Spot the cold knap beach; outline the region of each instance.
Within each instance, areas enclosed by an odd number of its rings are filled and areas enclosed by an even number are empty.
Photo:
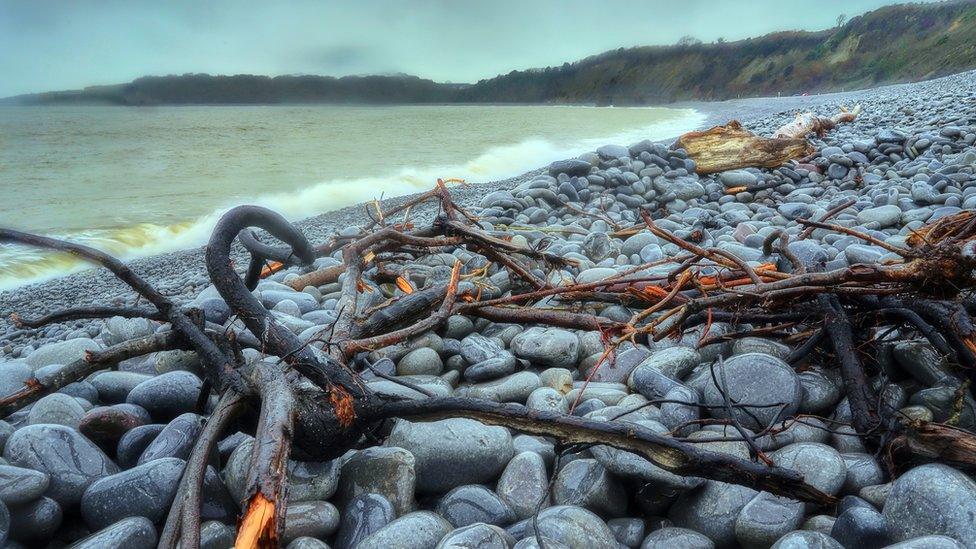
[[[669,472],[643,457],[606,444],[556,445],[555,440],[460,417],[430,422],[398,420],[369,442],[327,461],[288,461],[289,490],[282,545],[291,549],[372,547],[749,547],[976,547],[976,482],[961,468],[939,462],[906,466],[894,479],[884,457],[867,449],[856,431],[837,356],[795,357],[803,341],[775,336],[721,337],[754,329],[751,323],[719,318],[656,342],[647,333],[617,347],[608,361],[606,333],[458,314],[407,341],[362,352],[361,381],[376,394],[410,400],[454,395],[524,405],[531,410],[631,425],[693,443],[698,449],[755,461],[759,454],[839,502],[824,507],[739,484]],[[649,229],[620,231],[641,224],[644,210],[658,228],[703,248],[720,250],[760,273],[829,272],[857,265],[894,265],[916,230],[976,206],[976,72],[931,81],[819,96],[755,99],[689,105],[708,117],[702,128],[736,119],[756,135],[768,135],[804,110],[827,116],[859,103],[860,116],[812,140],[816,154],[776,169],[750,168],[698,176],[695,162],[668,140],[608,145],[509,180],[448,187],[455,203],[513,246],[569,260],[553,269],[534,261],[531,274],[553,287],[604,280],[628,270],[647,276],[674,273],[688,251]],[[201,402],[206,367],[193,350],[166,350],[123,360],[50,393],[0,421],[0,540],[9,546],[144,547],[157,543],[205,416],[214,412],[216,395]],[[27,319],[77,305],[140,307],[147,304],[103,269],[94,269],[0,293],[0,394],[11,395],[33,379],[43,382],[88,353],[172,329],[168,323],[142,318],[75,320],[29,329],[8,318],[13,312]],[[870,334],[877,354],[869,384],[878,396],[877,413],[886,421],[948,422],[964,430],[976,429],[976,402],[962,372],[933,343],[904,326]],[[203,477],[201,547],[230,547],[245,503],[255,437],[233,431],[220,439]],[[475,250],[456,245],[402,266],[397,284],[365,278],[357,309],[362,311],[449,280],[458,261],[462,278],[481,281],[485,294],[504,297],[523,282]],[[201,248],[131,261],[131,268],[167,296],[245,343],[255,340],[209,281]],[[319,347],[341,313],[343,278],[297,290],[288,284],[311,270],[294,265],[264,277],[253,293],[281,325],[303,342]],[[304,220],[295,224],[313,244],[360,235],[378,206],[366,203]],[[547,295],[527,304],[538,311],[569,309],[618,323],[629,323],[642,308],[595,300],[576,307]],[[425,228],[442,211],[428,203],[392,217]],[[819,227],[801,240],[805,220],[821,220],[830,212],[829,222],[868,235],[875,241]],[[339,250],[314,260],[317,270],[342,264]],[[232,255],[239,274],[249,265],[245,249],[236,243]],[[249,363],[263,360],[259,341],[242,352]],[[384,212],[411,198],[402,196],[378,204]],[[781,234],[787,235],[788,251],[774,247]]]

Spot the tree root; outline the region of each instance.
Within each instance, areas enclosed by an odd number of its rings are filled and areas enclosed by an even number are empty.
[[[281,539],[287,494],[287,459],[327,460],[373,440],[369,438],[390,419],[433,420],[460,416],[549,438],[564,446],[606,445],[635,454],[672,473],[743,485],[817,505],[832,505],[836,499],[811,487],[796,472],[775,466],[743,429],[740,437],[753,445],[753,461],[702,450],[691,443],[627,423],[530,410],[522,406],[468,398],[427,396],[422,400],[400,400],[375,394],[357,372],[367,352],[405,343],[441,326],[450,316],[461,314],[503,323],[534,324],[600,332],[609,357],[623,344],[681,337],[689,327],[701,327],[700,346],[750,335],[774,335],[800,344],[786,360],[790,365],[817,360],[827,342],[838,360],[856,432],[890,459],[893,465],[935,460],[973,469],[974,435],[959,428],[935,423],[894,421],[892,413],[880,409],[869,382],[872,339],[863,336],[866,330],[897,327],[924,337],[955,366],[976,375],[976,331],[969,315],[976,263],[976,218],[968,212],[943,218],[909,238],[907,248],[894,250],[903,260],[888,265],[856,265],[828,272],[807,272],[787,253],[786,240],[771,241],[770,251],[794,264],[794,273],[778,272],[773,264],[756,267],[718,249],[700,247],[657,226],[646,211],[642,219],[653,234],[684,249],[670,274],[652,276],[639,273],[647,264],[602,281],[554,287],[538,275],[572,263],[539,247],[522,247],[481,228],[471,214],[456,206],[443,182],[432,191],[384,213],[377,204],[368,232],[313,247],[299,230],[273,211],[253,206],[233,208],[219,220],[206,249],[206,266],[212,282],[261,354],[261,359],[245,365],[234,331],[209,331],[198,313],[181,309],[115,258],[87,247],[0,228],[0,240],[66,251],[102,265],[153,305],[154,310],[91,307],[57,312],[28,321],[28,325],[113,315],[168,321],[171,329],[92,353],[43,380],[31,380],[13,394],[0,397],[0,412],[5,416],[74,381],[126,359],[168,349],[193,349],[203,362],[205,382],[221,396],[191,454],[161,537],[160,547],[198,547],[201,493],[208,455],[230,421],[246,409],[260,410],[257,424],[250,423],[256,439],[237,538],[237,547],[272,547]],[[338,317],[327,334],[304,342],[275,318],[248,290],[261,277],[243,280],[229,259],[233,241],[240,239],[254,260],[308,264],[317,256],[341,252],[343,264],[302,275],[291,284],[298,289],[341,281]],[[490,261],[469,269],[456,260],[448,278],[415,289],[396,262],[463,248]],[[395,280],[402,295],[364,311],[357,309],[361,294]],[[415,229],[408,218],[411,205],[436,202],[442,213],[430,227]],[[641,308],[628,322],[612,320],[598,313],[608,303]],[[505,272],[510,282],[526,281],[508,294],[493,288],[488,278]],[[734,334],[708,336],[712,323],[751,324]],[[272,247],[251,238],[250,227],[262,228],[287,247]],[[805,222],[810,229],[835,230],[822,221]],[[392,214],[403,212],[403,223],[389,224]],[[870,241],[870,236],[846,229],[846,233]],[[776,434],[785,424],[755,434]]]

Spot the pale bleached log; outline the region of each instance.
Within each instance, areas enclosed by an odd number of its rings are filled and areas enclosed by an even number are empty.
[[[841,112],[831,117],[819,117],[810,112],[798,113],[793,121],[779,128],[771,137],[776,138],[804,138],[811,133],[821,135],[840,124],[853,121],[861,112],[861,106],[857,105],[853,110],[849,111],[841,107]]]

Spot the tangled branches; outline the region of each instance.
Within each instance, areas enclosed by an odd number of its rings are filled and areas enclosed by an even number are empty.
[[[955,427],[920,421],[899,421],[896,411],[881,406],[868,372],[878,366],[865,360],[878,338],[866,340],[863,335],[886,327],[918,332],[970,379],[976,378],[976,348],[967,298],[974,283],[976,217],[969,212],[942,219],[909,238],[907,249],[888,247],[903,260],[887,265],[855,265],[830,272],[811,272],[790,253],[786,235],[771,243],[792,272],[767,263],[756,267],[721,249],[700,247],[660,228],[646,211],[641,226],[619,228],[618,232],[646,229],[683,250],[680,256],[640,266],[596,282],[556,284],[556,273],[574,261],[513,240],[510,233],[485,229],[475,216],[456,205],[443,181],[435,189],[388,211],[371,212],[372,222],[360,234],[313,246],[298,229],[274,212],[250,205],[231,209],[216,226],[205,252],[210,279],[238,321],[216,330],[197,310],[181,308],[116,259],[88,247],[10,230],[0,230],[0,240],[70,252],[107,268],[154,307],[150,309],[98,307],[57,312],[37,319],[18,319],[26,327],[72,318],[143,317],[168,323],[169,331],[93,353],[43,380],[30,379],[20,391],[0,398],[4,416],[71,382],[131,357],[167,349],[193,349],[204,363],[206,381],[219,397],[204,430],[196,442],[160,541],[160,547],[198,547],[202,478],[211,450],[233,417],[258,417],[251,427],[257,438],[237,538],[238,547],[275,546],[280,538],[287,495],[286,466],[289,457],[324,460],[371,442],[390,419],[432,420],[459,416],[554,439],[566,446],[606,445],[633,453],[672,473],[735,483],[819,505],[832,505],[836,499],[807,484],[797,472],[776,466],[734,418],[727,420],[752,447],[753,460],[702,450],[691,442],[630,424],[526,409],[523,405],[460,397],[429,396],[415,401],[373,392],[361,373],[374,370],[365,356],[371,351],[402,344],[439,328],[454,314],[504,323],[535,324],[601,332],[606,349],[591,376],[625,344],[655,342],[703,324],[699,346],[759,334],[800,342],[787,361],[799,365],[816,353],[834,353],[852,410],[852,426],[865,443],[886,453],[892,470],[911,460],[941,459],[973,468],[973,435]],[[275,271],[264,267],[266,261],[308,266],[318,257],[341,255],[342,262],[305,273],[288,281],[295,289],[339,282],[337,314],[327,332],[302,340],[251,293],[261,276]],[[420,259],[445,258],[444,252],[456,252],[445,277],[428,276],[420,286],[407,267]],[[416,229],[408,217],[412,206],[434,203],[440,212],[431,226]],[[245,279],[234,268],[229,251],[237,238],[252,255]],[[609,303],[637,310],[629,320],[614,320],[596,313]],[[800,220],[814,230],[839,231],[874,243],[871,236],[821,222]],[[714,322],[749,325],[736,332],[710,336]],[[377,304],[363,298],[391,283],[393,297]],[[261,228],[284,246],[265,245],[249,229]],[[244,344],[254,347],[263,360],[248,362],[241,351]],[[772,434],[787,428],[786,420],[755,435]],[[744,406],[724,396],[727,411]],[[652,270],[668,263],[679,265],[666,273]]]

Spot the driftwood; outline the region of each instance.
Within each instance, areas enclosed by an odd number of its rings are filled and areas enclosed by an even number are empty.
[[[760,137],[742,128],[741,124],[734,120],[722,126],[716,126],[707,130],[690,132],[679,137],[673,147],[685,149],[689,157],[696,162],[696,173],[708,174],[749,167],[774,168],[781,166],[792,160],[807,157],[815,151],[805,137],[810,134],[822,135],[839,124],[854,120],[861,110],[859,106],[850,112],[846,111],[829,118],[818,117],[810,113],[798,114],[795,120],[779,128],[770,138]]]
[[[313,246],[300,231],[274,212],[254,206],[235,207],[218,222],[206,251],[209,277],[247,332],[208,330],[198,312],[177,306],[116,259],[91,248],[1,228],[0,241],[68,251],[106,267],[152,305],[154,309],[117,309],[120,315],[168,321],[170,330],[94,353],[42,381],[31,379],[15,393],[0,397],[0,411],[4,417],[44,395],[127,358],[170,348],[195,350],[205,365],[204,376],[219,400],[193,450],[160,539],[160,547],[198,547],[203,472],[212,449],[234,417],[249,419],[256,442],[237,539],[237,547],[273,547],[280,538],[287,498],[287,459],[327,460],[375,440],[389,419],[432,420],[459,416],[552,438],[568,449],[601,443],[636,454],[670,472],[743,485],[821,506],[833,505],[837,499],[807,484],[797,472],[780,468],[761,451],[757,437],[787,428],[775,423],[754,437],[731,421],[752,450],[752,460],[702,450],[691,441],[626,424],[530,410],[523,406],[460,397],[434,397],[417,387],[424,400],[400,400],[374,394],[363,377],[375,372],[362,353],[403,342],[440,327],[451,315],[462,314],[503,322],[546,325],[602,332],[608,361],[624,342],[656,341],[704,325],[700,346],[718,341],[707,334],[711,322],[750,323],[752,328],[719,336],[721,341],[758,334],[799,343],[787,362],[798,364],[821,352],[836,354],[853,414],[852,426],[868,447],[881,451],[893,472],[907,463],[937,460],[972,468],[975,437],[957,426],[899,420],[895,411],[879,406],[868,381],[876,366],[869,359],[873,342],[862,336],[892,326],[926,338],[972,381],[976,381],[976,350],[970,300],[976,284],[976,215],[969,211],[946,217],[916,232],[905,248],[889,246],[903,261],[885,265],[855,265],[829,272],[807,273],[787,251],[788,235],[770,239],[770,250],[795,263],[793,273],[780,272],[771,264],[755,268],[718,248],[701,248],[659,227],[645,210],[640,226],[620,228],[621,232],[646,229],[685,251],[670,261],[679,266],[665,276],[640,274],[650,263],[598,282],[552,287],[532,272],[566,265],[568,260],[536,248],[520,246],[477,225],[474,217],[455,205],[443,184],[412,202],[435,201],[442,213],[431,226],[415,230],[410,223],[384,224],[393,212],[378,212],[377,220],[360,235]],[[288,249],[246,241],[255,257],[309,264],[314,257],[342,251],[343,265],[303,275],[297,285],[341,282],[338,317],[327,334],[302,342],[255,299],[230,259],[231,246],[244,229],[262,228]],[[467,266],[455,261],[448,278],[416,288],[398,275],[397,262],[462,247],[494,262]],[[396,279],[399,295],[373,310],[358,310],[359,295]],[[70,318],[110,316],[111,307],[61,312],[30,321],[30,326]],[[627,322],[598,317],[594,307],[620,303],[639,311]],[[809,227],[840,232],[877,244],[871,236],[821,222],[798,220]],[[525,282],[508,293],[497,290],[488,275],[504,271],[513,282]],[[266,359],[245,364],[240,347],[247,338]],[[530,306],[545,297],[556,305],[542,309]],[[725,407],[748,405],[726,398]],[[381,376],[409,387],[410,383],[391,376]]]
[[[793,121],[777,129],[771,137],[775,139],[781,138],[792,139],[803,138],[812,133],[821,136],[841,123],[847,123],[855,120],[861,111],[861,106],[857,105],[852,111],[841,108],[841,112],[830,117],[819,117],[811,113],[798,113]]]

